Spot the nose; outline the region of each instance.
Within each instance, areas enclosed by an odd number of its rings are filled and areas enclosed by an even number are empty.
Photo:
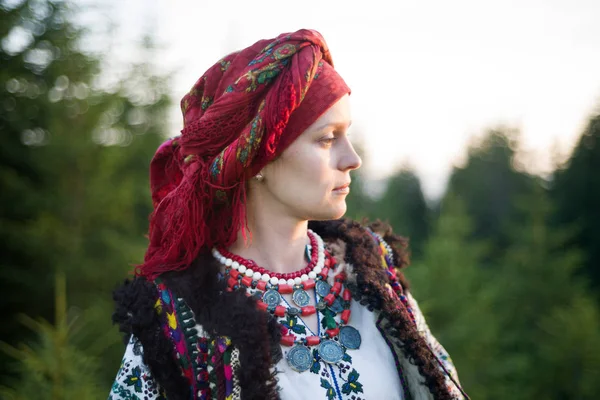
[[[360,157],[355,150],[351,142],[350,142],[346,136],[345,140],[345,144],[342,156],[340,159],[339,169],[345,171],[358,169],[362,165],[362,161]]]

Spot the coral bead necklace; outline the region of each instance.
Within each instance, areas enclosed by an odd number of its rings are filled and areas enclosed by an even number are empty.
[[[348,324],[351,313],[350,306],[352,297],[350,291],[342,285],[347,277],[343,271],[335,275],[333,286],[326,283],[330,269],[335,271],[336,261],[325,249],[323,240],[310,229],[308,233],[311,245],[306,255],[310,254],[308,266],[299,271],[290,273],[274,273],[259,266],[254,262],[235,255],[223,249],[213,249],[213,255],[225,268],[225,274],[229,291],[245,288],[253,290],[259,308],[280,318],[314,315],[318,310],[324,316],[321,321],[324,331],[319,335],[308,336],[298,339],[293,333],[282,336],[280,343],[285,346],[292,346],[286,358],[291,368],[299,372],[307,371],[313,363],[313,355],[309,347],[316,346],[320,359],[331,364],[335,364],[342,360],[347,349],[356,349],[360,347],[361,339],[359,331]],[[314,290],[322,299],[314,306],[309,305],[310,297],[307,291]],[[293,303],[298,307],[281,305],[283,294],[291,294]],[[340,313],[339,323],[334,319]]]

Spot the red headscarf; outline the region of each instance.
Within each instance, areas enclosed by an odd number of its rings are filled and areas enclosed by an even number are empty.
[[[245,180],[253,176],[277,156],[322,114],[350,90],[334,69],[328,48],[322,36],[314,30],[301,30],[269,40],[262,40],[245,49],[227,56],[211,67],[197,82],[181,102],[184,124],[181,136],[167,141],[160,146],[151,162],[150,171],[151,188],[154,210],[150,220],[150,242],[143,265],[138,266],[137,273],[152,280],[163,272],[186,269],[200,252],[215,245],[229,246],[235,241],[239,230],[245,227]]]

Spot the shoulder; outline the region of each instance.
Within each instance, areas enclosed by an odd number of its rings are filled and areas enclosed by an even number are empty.
[[[348,244],[355,246],[360,246],[372,251],[387,250],[393,258],[394,263],[397,268],[402,268],[409,264],[408,239],[394,232],[390,225],[380,220],[359,222],[351,219],[343,218],[343,219],[324,221],[311,221],[308,226],[327,240],[338,239],[342,240]]]
[[[142,277],[137,277],[126,281],[113,292],[113,298],[115,302],[115,310],[113,314],[113,323],[118,324],[120,330],[124,335],[126,341],[131,341],[133,336],[143,349],[143,354],[138,355],[161,388],[168,394],[168,398],[179,399],[189,398],[189,385],[187,379],[182,373],[181,363],[177,355],[177,344],[185,341],[191,333],[192,327],[183,326],[179,322],[183,316],[175,306],[175,300],[168,288],[158,280],[150,281]]]
[[[135,333],[142,329],[146,328],[155,318],[156,312],[154,307],[158,298],[158,291],[155,284],[142,277],[134,277],[136,278],[126,280],[113,291],[113,299],[115,303],[115,310],[112,317],[113,323],[118,325],[121,332],[125,334],[125,340],[128,340],[130,335]]]
[[[389,224],[380,220],[359,222],[351,219],[343,218],[343,219],[324,221],[310,221],[309,227],[315,231],[327,241],[333,241],[337,239],[342,241],[349,245],[361,247],[365,250],[374,251],[378,253],[386,253],[396,268],[403,268],[409,265],[409,239],[396,233]]]
[[[308,226],[323,238],[338,261],[344,261],[351,264],[354,272],[361,273],[376,270],[388,271],[388,275],[392,274],[404,288],[408,288],[408,282],[400,270],[409,265],[408,239],[395,233],[390,225],[379,220],[372,222],[359,222],[349,219],[339,219],[327,221],[311,221]]]

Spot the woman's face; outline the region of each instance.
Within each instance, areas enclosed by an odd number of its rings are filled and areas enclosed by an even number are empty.
[[[262,206],[270,207],[266,210],[284,213],[299,220],[321,220],[336,219],[342,217],[346,211],[346,197],[349,193],[350,171],[360,167],[361,161],[350,142],[347,133],[351,122],[350,113],[349,96],[346,95],[331,107],[304,132],[274,161],[263,168],[262,173],[265,179],[252,185],[250,191],[251,198],[253,191],[259,191],[258,196]]]

